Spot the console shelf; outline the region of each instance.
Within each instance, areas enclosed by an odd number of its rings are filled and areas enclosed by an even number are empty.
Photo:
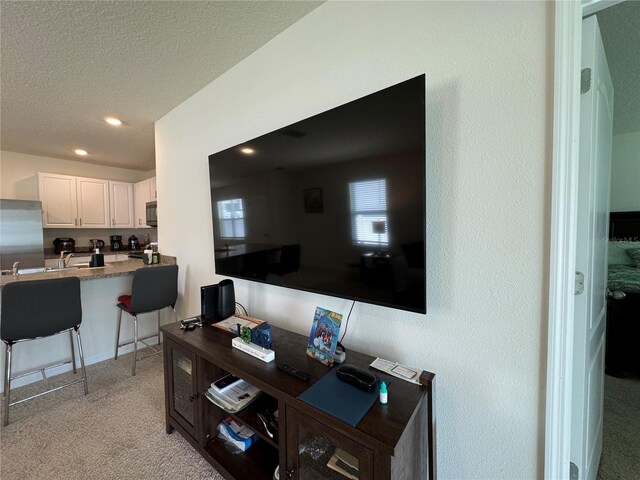
[[[307,337],[272,326],[273,349],[278,362],[285,362],[309,373],[311,378],[306,383],[277,369],[274,362],[265,363],[233,348],[231,342],[233,334],[208,326],[191,331],[181,330],[178,322],[160,327],[164,334],[166,425],[167,434],[176,430],[227,479],[271,480],[276,467],[280,465],[280,478],[305,480],[350,478],[340,473],[340,465],[360,479],[435,479],[435,456],[433,402],[434,373],[422,372],[420,386],[397,380],[393,381],[389,404],[383,405],[376,402],[356,426],[352,427],[297,399],[299,395],[328,372],[329,368],[305,355]],[[261,396],[239,413],[231,414],[209,401],[204,394],[211,383],[229,373],[235,375],[262,390]],[[217,426],[227,415],[255,431],[260,438],[245,452],[232,455],[217,436]],[[257,414],[266,410],[279,412],[279,431],[277,442],[270,438]],[[346,362],[366,368],[374,357],[349,350]]]
[[[238,479],[245,478],[254,480],[258,480],[262,479],[269,480],[273,479],[273,473],[278,463],[278,457],[277,450],[263,442],[259,441],[253,445],[245,452],[237,454],[231,454],[224,445],[218,438],[214,438],[205,444],[204,450],[225,470],[230,477]]]
[[[223,417],[228,416],[236,420],[236,421],[249,427],[260,436],[261,440],[267,443],[273,447],[278,449],[278,444],[273,441],[269,436],[264,426],[258,416],[258,413],[262,412],[267,409],[271,412],[278,410],[277,400],[270,396],[263,394],[240,412],[234,413],[227,412],[208,400],[211,408],[220,410],[223,413]]]

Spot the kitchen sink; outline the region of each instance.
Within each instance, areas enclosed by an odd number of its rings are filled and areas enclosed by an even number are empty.
[[[101,267],[92,267],[87,263],[78,263],[74,265],[68,267],[65,269],[74,268],[84,269],[91,268],[107,268],[112,266],[111,264],[107,263],[106,263]]]
[[[74,270],[80,268],[77,266],[71,266],[63,268],[52,267],[48,267],[45,269],[45,273],[54,272],[59,272],[69,270]],[[21,271],[18,273],[22,274],[25,272]]]
[[[111,264],[105,264],[104,267],[90,267],[88,263],[81,263],[73,265],[63,268],[53,267],[39,268],[27,269],[23,269],[19,270],[19,275],[27,275],[37,273],[51,273],[67,271],[82,269],[111,267]]]

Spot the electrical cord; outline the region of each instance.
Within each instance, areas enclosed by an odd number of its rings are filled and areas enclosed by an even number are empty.
[[[345,329],[342,336],[338,342],[338,345],[343,348],[343,349],[346,353],[346,350],[342,344],[347,332],[349,321],[352,311],[355,305],[355,300],[354,300],[347,316],[347,318],[345,322]]]
[[[247,316],[248,314],[246,308],[241,304],[239,302],[235,302],[235,313],[239,313],[239,314]]]

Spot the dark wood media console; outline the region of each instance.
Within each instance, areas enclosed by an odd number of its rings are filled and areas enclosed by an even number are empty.
[[[280,469],[279,479],[350,479],[326,465],[341,452],[348,452],[351,464],[357,463],[359,479],[436,479],[435,464],[434,374],[422,371],[421,385],[414,385],[395,378],[389,388],[389,403],[383,406],[377,401],[354,428],[296,398],[330,370],[305,354],[307,337],[272,326],[273,349],[276,353],[276,361],[265,363],[231,347],[231,341],[234,335],[210,326],[188,331],[180,330],[180,322],[163,325],[166,415],[166,433],[178,430],[203,457],[227,479],[271,480],[278,464]],[[204,394],[211,383],[228,373],[234,374],[262,390],[262,395],[238,414],[229,414],[209,401]],[[231,454],[217,436],[217,425],[228,416],[249,427],[259,435],[260,440],[243,453]],[[276,442],[270,438],[257,415],[266,409],[279,412],[279,437]],[[285,362],[309,373],[311,380],[304,382],[277,369],[276,362]],[[348,350],[346,363],[366,367],[375,359],[371,356]],[[349,400],[336,397],[336,402]]]

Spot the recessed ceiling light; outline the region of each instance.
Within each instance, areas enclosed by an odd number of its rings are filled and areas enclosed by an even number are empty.
[[[108,117],[104,117],[105,122],[113,126],[120,126],[122,125],[122,121],[115,117],[106,116]]]
[[[84,156],[88,155],[88,152],[86,150],[80,149],[76,149],[74,150],[75,154],[76,154],[80,156]]]
[[[247,154],[249,155],[254,153],[255,152],[254,149],[246,147],[240,150],[242,153]]]

